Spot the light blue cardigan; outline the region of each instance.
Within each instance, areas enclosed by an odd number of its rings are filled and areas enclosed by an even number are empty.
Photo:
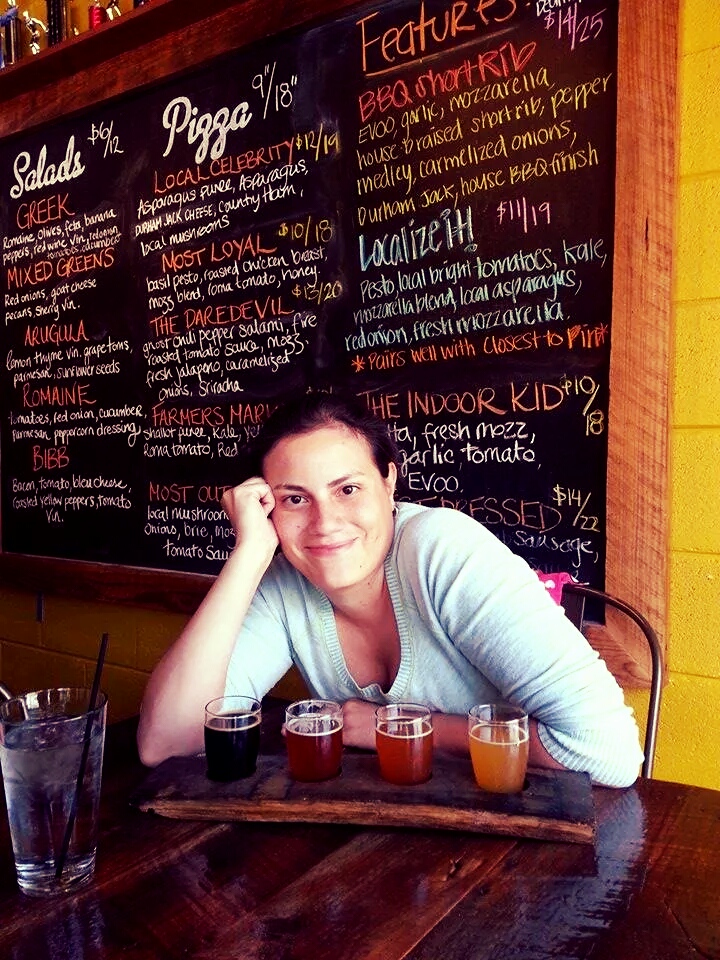
[[[417,701],[444,713],[465,714],[472,704],[503,700],[519,705],[538,720],[539,736],[548,753],[570,770],[588,771],[596,783],[623,787],[635,781],[642,759],[637,726],[620,688],[600,658],[552,600],[530,567],[477,521],[455,510],[398,504],[394,540],[385,562],[386,578],[397,621],[401,647],[400,669],[389,691],[385,692],[375,683],[360,689],[346,667],[329,600],[279,555],[272,561],[256,594],[232,654],[226,681],[226,693],[247,694],[262,698],[294,662],[314,696],[344,701],[355,697],[379,703]]]

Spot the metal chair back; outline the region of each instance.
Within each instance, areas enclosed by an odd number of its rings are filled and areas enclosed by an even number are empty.
[[[650,778],[653,770],[663,682],[663,663],[662,650],[656,632],[646,618],[630,604],[600,590],[574,582],[564,582],[562,589],[562,604],[568,617],[580,631],[585,623],[585,604],[587,599],[593,599],[620,611],[634,621],[646,638],[649,647],[651,659],[651,676],[650,693],[644,747],[644,760],[641,770],[643,777]]]

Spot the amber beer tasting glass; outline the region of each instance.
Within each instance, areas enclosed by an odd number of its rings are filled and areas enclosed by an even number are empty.
[[[292,779],[309,782],[326,780],[338,775],[341,771],[343,718],[341,705],[335,702],[321,699],[309,699],[291,704],[286,710],[285,729],[289,771]]]
[[[469,748],[475,777],[478,786],[487,791],[499,793],[519,793],[523,788],[527,769],[529,740],[528,715],[521,709],[507,704],[484,704],[471,707],[468,717]]]
[[[379,707],[376,711],[376,744],[381,776],[388,782],[400,785],[418,784],[427,781],[432,773],[433,737],[431,711],[423,705],[408,703],[399,703]]]

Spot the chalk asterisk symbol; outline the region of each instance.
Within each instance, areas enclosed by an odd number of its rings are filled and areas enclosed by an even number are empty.
[[[365,365],[365,360],[358,355],[350,362],[355,372],[360,372],[364,369]]]

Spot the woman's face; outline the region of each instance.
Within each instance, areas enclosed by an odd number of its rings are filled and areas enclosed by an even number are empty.
[[[275,507],[271,515],[284,555],[308,580],[332,598],[351,588],[371,584],[384,575],[383,565],[393,537],[393,498],[397,469],[391,463],[388,478],[382,477],[374,461],[368,441],[341,424],[333,424],[282,439],[266,455],[263,466],[265,479],[271,488],[275,499]]]

